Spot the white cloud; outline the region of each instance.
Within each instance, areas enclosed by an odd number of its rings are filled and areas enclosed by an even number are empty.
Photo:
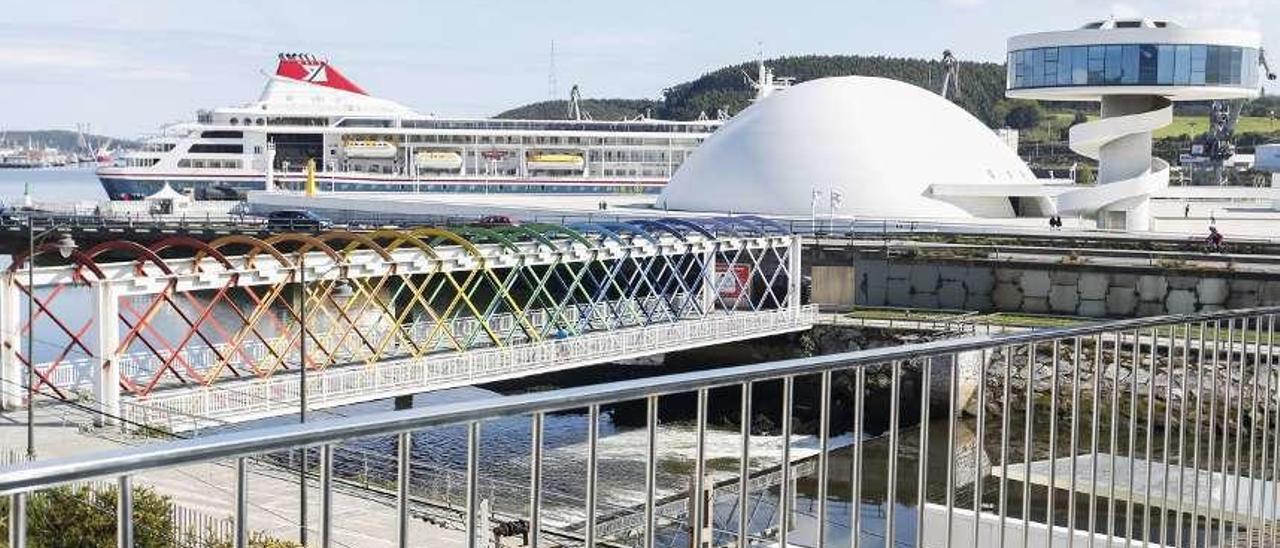
[[[182,68],[149,63],[145,60],[124,53],[112,51],[94,44],[87,44],[50,46],[25,43],[0,44],[0,71],[12,70],[30,74],[60,75],[73,74],[79,77],[104,78],[135,81],[182,81],[190,79],[191,74]]]

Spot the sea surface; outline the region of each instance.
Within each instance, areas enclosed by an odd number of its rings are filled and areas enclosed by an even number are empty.
[[[37,201],[77,202],[84,201],[99,201],[107,198],[95,174],[96,167],[91,166],[39,169],[0,169],[0,203],[9,204],[20,203],[25,191],[29,187],[33,199]]]

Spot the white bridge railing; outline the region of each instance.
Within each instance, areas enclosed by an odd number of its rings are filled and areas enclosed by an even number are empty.
[[[320,409],[428,391],[496,381],[681,350],[802,330],[811,327],[817,318],[816,306],[754,312],[738,311],[663,324],[619,329],[533,343],[384,361],[370,366],[353,365],[310,374],[307,380],[308,409]],[[261,379],[221,382],[208,387],[172,389],[155,393],[146,398],[127,400],[122,408],[123,420],[181,432],[229,422],[237,422],[296,413],[301,402],[299,376],[292,372]]]

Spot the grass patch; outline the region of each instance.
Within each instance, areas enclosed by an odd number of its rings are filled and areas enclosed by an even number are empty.
[[[1089,323],[1096,320],[1078,317],[1016,313],[996,313],[984,316],[976,320],[980,323],[1013,327],[1042,328],[1054,328],[1071,327]]]

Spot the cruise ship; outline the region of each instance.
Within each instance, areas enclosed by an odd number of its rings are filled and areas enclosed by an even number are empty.
[[[302,188],[307,161],[314,160],[320,190],[347,191],[480,193],[572,193],[605,194],[656,193],[697,146],[722,124],[721,120],[671,121],[644,119],[622,121],[441,118],[423,114],[391,100],[372,96],[325,60],[308,54],[280,54],[274,75],[270,75],[257,102],[198,112],[196,121],[172,124],[145,140],[140,149],[119,156],[113,165],[99,168],[98,177],[111,200],[139,199],[159,191],[165,184],[201,199],[237,199],[249,190]]]

